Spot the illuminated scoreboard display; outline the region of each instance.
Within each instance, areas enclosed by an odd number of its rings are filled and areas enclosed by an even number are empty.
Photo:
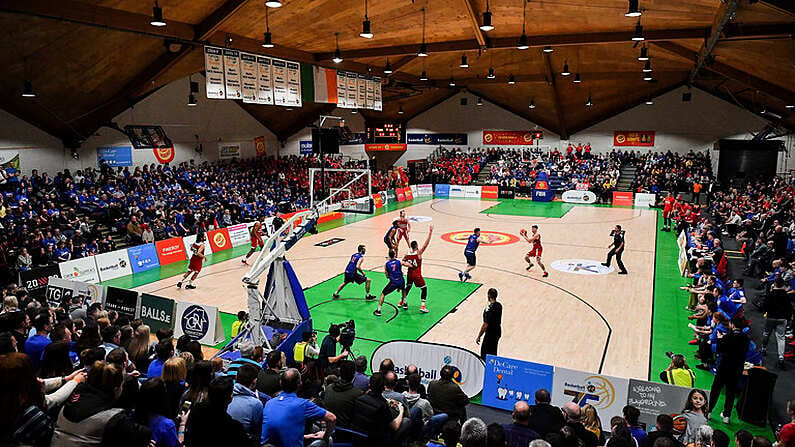
[[[380,123],[367,126],[366,133],[367,143],[401,143],[405,142],[405,127],[403,123],[398,123],[389,122],[385,123]]]

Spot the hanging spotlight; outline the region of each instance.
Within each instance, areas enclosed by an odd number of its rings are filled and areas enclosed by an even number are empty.
[[[591,107],[593,105],[592,100],[591,94],[589,92],[589,96],[585,104],[586,107]]]
[[[266,30],[264,34],[264,38],[262,46],[265,48],[273,48],[274,46],[273,42],[272,41],[272,35],[269,28],[269,16],[268,9],[270,9],[266,7],[265,9],[266,21]]]
[[[643,74],[643,80],[646,81],[652,81],[653,79],[652,73],[648,72],[647,72]]]
[[[278,8],[282,6],[282,2],[278,0],[267,0],[264,5],[270,8]]]
[[[568,76],[572,73],[569,71],[569,67],[567,61],[565,61],[564,64],[563,69],[561,73],[562,76]]]
[[[167,25],[164,19],[162,9],[159,5],[157,0],[155,2],[153,9],[153,16],[149,24],[156,27],[163,27]]]
[[[393,70],[390,63],[388,58],[387,57],[386,64],[383,71],[385,74],[389,74],[393,73]]]
[[[647,60],[642,70],[645,73],[650,73],[653,71],[650,62],[650,60]]]
[[[543,52],[546,53],[550,53],[554,52],[554,49],[550,46],[546,46],[543,48]]]
[[[420,48],[417,54],[418,57],[427,57],[428,53],[427,48],[425,41],[425,34],[426,16],[426,12],[425,8],[422,8],[422,40]]]
[[[793,104],[787,104],[786,103],[785,108],[790,109],[795,109],[795,103],[791,103]]]
[[[639,7],[639,1],[637,0],[629,0],[629,5],[628,10],[625,14],[626,17],[638,17],[642,15],[642,13]]]
[[[187,106],[192,107],[197,105],[197,101],[195,95],[191,93],[190,95],[189,93],[189,97],[188,101]]]
[[[481,30],[487,32],[493,30],[494,26],[492,24],[492,14],[489,8],[489,4],[488,0],[486,0],[486,9],[482,15],[483,19],[483,23],[480,27]]]
[[[650,97],[646,99],[645,104],[648,105],[653,105],[654,103],[652,98]]]
[[[340,63],[344,60],[341,54],[341,52],[339,46],[338,37],[339,33],[337,31],[335,34],[335,40],[336,46],[334,56],[332,60],[335,63]]]
[[[529,108],[532,109],[536,108],[536,106],[534,100],[535,99],[531,99],[531,101],[529,105]]]
[[[493,67],[490,67],[488,71],[487,79],[495,79],[495,72]]]
[[[573,82],[576,83],[581,83],[580,73],[576,73]]]
[[[516,83],[515,78],[513,74],[510,74],[507,83],[510,85],[514,85]]]
[[[422,81],[426,81],[428,80],[427,73],[424,69],[421,74],[419,79]]]
[[[523,6],[523,25],[522,34],[519,39],[517,46],[517,49],[521,50],[525,50],[529,48],[527,35],[526,34],[526,6],[527,2],[526,0],[522,0]]]
[[[456,85],[453,77],[451,77],[449,81],[449,85],[450,87],[454,87]]]
[[[371,23],[368,16],[368,4],[367,0],[365,0],[365,12],[364,19],[362,25],[362,31],[359,35],[364,38],[370,39],[374,36],[371,30]]]
[[[461,68],[468,68],[469,66],[466,54],[462,54],[461,58],[461,62],[459,66]]]
[[[478,106],[482,106],[483,105],[483,101],[481,97],[478,97],[476,101],[476,105]]]
[[[351,114],[357,114],[358,112],[358,110],[356,109],[352,109],[351,112]]]
[[[33,98],[37,96],[33,89],[31,81],[25,79],[24,84],[23,91],[21,96],[27,98]]]
[[[404,114],[404,110],[403,110],[402,106],[403,105],[399,106],[399,109],[397,113],[401,115]]]
[[[643,28],[639,19],[638,21],[635,28],[635,32],[631,40],[634,41],[643,41],[646,39],[643,35]]]
[[[640,53],[638,57],[638,61],[648,61],[649,59],[648,52],[648,48],[644,45],[641,49]]]

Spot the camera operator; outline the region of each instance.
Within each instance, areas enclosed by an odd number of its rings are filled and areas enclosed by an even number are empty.
[[[660,373],[660,378],[666,383],[673,385],[681,386],[690,388],[694,388],[695,374],[689,367],[684,356],[680,354],[674,354],[669,351],[665,353],[671,360],[671,361],[668,367]]]
[[[346,358],[349,354],[349,352],[343,348],[343,351],[338,356],[336,353],[336,348],[337,342],[340,340],[341,328],[346,325],[339,325],[331,324],[329,328],[329,333],[322,341],[318,358],[319,365],[322,371],[325,371],[330,365]]]

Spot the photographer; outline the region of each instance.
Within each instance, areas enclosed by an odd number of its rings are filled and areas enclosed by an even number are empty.
[[[670,351],[665,354],[671,359],[671,361],[668,367],[660,373],[660,379],[669,384],[691,388],[694,387],[695,375],[693,371],[689,368],[683,355],[679,354],[672,354]]]
[[[340,340],[341,330],[345,325],[339,325],[331,324],[329,328],[329,333],[322,341],[318,357],[319,365],[322,371],[325,371],[330,365],[346,358],[350,353],[343,347],[343,351],[338,356],[336,353],[336,346],[338,341]]]

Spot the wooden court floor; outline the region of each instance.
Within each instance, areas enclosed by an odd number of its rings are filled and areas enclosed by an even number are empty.
[[[418,217],[426,222],[412,222],[412,239],[424,242],[430,224],[434,226],[434,235],[424,256],[423,273],[425,277],[457,280],[457,271],[463,267],[463,246],[444,240],[441,235],[453,232],[471,232],[474,227],[518,236],[519,229],[538,224],[544,248],[543,259],[551,275],[543,279],[537,266],[528,274],[523,258],[530,245],[523,241],[497,246],[481,245],[477,252],[478,264],[470,281],[484,285],[447,315],[433,315],[433,290],[429,290],[430,318],[441,319],[420,340],[457,345],[479,353],[475,340],[490,287],[496,288],[504,308],[499,355],[624,377],[648,378],[654,275],[656,211],[643,209],[576,206],[561,218],[545,218],[486,214],[480,212],[495,204],[473,200],[435,199],[405,208],[409,217]],[[307,237],[290,250],[287,255],[305,289],[341,273],[358,244],[366,244],[368,250],[364,263],[365,270],[382,270],[386,254],[383,236],[398,210]],[[233,313],[245,308],[245,291],[239,280],[248,269],[237,259],[204,267],[195,290],[176,290],[176,277],[138,287],[140,291],[157,292],[177,299],[214,305],[222,311]],[[623,259],[630,274],[578,274],[552,269],[551,264],[556,260],[604,261],[611,238],[609,234],[616,223],[626,230],[626,248]],[[327,247],[318,247],[313,244],[336,237],[345,240]],[[388,300],[398,301],[394,293]],[[374,320],[365,324],[384,324]]]

